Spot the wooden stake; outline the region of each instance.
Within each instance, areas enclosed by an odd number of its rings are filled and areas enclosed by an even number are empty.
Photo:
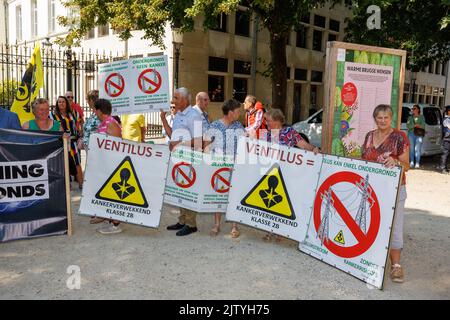
[[[68,147],[69,139],[68,137],[64,135],[63,137],[64,153],[64,162],[65,174],[66,196],[66,206],[67,212],[68,230],[67,232],[68,236],[72,236],[72,222],[71,201],[70,180],[69,164],[68,151]]]

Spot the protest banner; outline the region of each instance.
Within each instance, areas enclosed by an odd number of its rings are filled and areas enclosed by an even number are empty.
[[[361,158],[361,147],[368,132],[376,128],[372,113],[376,106],[380,104],[386,104],[391,106],[393,110],[392,126],[400,130],[406,55],[406,51],[339,42],[328,42],[326,57],[324,106],[322,136],[322,149],[325,153],[355,158]]]
[[[111,100],[113,109],[112,114],[127,114],[159,111],[160,109],[169,110],[170,106],[168,69],[167,56],[163,55],[116,61],[99,65],[99,97]]]
[[[396,167],[389,169],[378,163],[371,162],[328,155],[324,155],[313,206],[308,223],[308,231],[306,236],[299,246],[300,250],[318,259],[350,274],[380,289],[383,285],[385,269],[396,202],[402,171],[400,167]]]
[[[144,143],[140,143],[96,133],[90,136],[89,147],[82,198],[80,206],[79,214],[106,218],[144,226],[158,228],[160,220],[167,167],[170,154],[167,145],[151,145]]]
[[[54,133],[39,131],[25,131],[0,129],[0,242],[53,235],[71,234],[71,219],[67,143],[63,142],[62,133]]]
[[[164,202],[198,212],[225,212],[228,202],[228,194],[231,183],[231,177],[233,165],[233,157],[224,155],[213,155],[191,150],[190,148],[181,147],[174,150],[171,155],[166,185]]]
[[[244,224],[298,241],[302,241],[306,234],[307,226],[306,222],[309,218],[314,191],[323,157],[304,150],[241,137],[238,146],[238,156],[234,167],[229,198],[229,203],[226,213],[226,219]]]
[[[299,249],[304,252],[354,276],[378,288],[382,288],[393,219],[402,171],[400,167],[386,168],[382,164],[355,159],[314,153],[242,137],[239,141],[237,157],[232,177],[228,208],[226,214],[227,219],[299,241]]]

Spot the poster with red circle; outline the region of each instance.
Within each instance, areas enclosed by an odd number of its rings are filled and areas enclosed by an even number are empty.
[[[155,93],[160,89],[162,84],[162,80],[161,76],[158,71],[157,71],[153,69],[147,69],[143,71],[139,74],[138,80],[138,84],[139,88],[143,93],[147,94],[151,94]]]
[[[108,96],[115,98],[121,95],[124,90],[125,86],[125,81],[122,75],[118,73],[114,72],[109,75],[106,79],[104,85],[104,89]]]
[[[345,106],[352,106],[356,101],[358,93],[357,87],[352,82],[348,82],[343,85],[343,87],[341,91],[341,99],[342,101]]]

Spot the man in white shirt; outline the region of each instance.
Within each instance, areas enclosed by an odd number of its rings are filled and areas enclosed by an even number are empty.
[[[196,96],[196,104],[193,108],[202,116],[202,126],[203,132],[207,131],[210,125],[210,123],[207,112],[208,105],[210,100],[208,94],[205,92],[199,92]]]
[[[185,88],[179,88],[174,91],[172,102],[178,111],[174,118],[172,128],[168,127],[167,121],[164,117],[163,123],[166,130],[171,139],[169,144],[169,148],[171,151],[179,145],[188,146],[196,150],[202,151],[202,116],[190,106],[190,92]],[[178,236],[185,236],[197,231],[196,218],[196,212],[184,208],[180,208],[180,213],[179,220],[176,224],[168,226],[166,230],[180,230],[175,234]]]

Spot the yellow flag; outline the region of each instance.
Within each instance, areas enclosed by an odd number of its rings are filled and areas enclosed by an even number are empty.
[[[40,89],[43,85],[43,70],[39,42],[35,47],[30,61],[24,74],[20,85],[17,90],[14,101],[10,110],[18,114],[21,124],[34,118],[31,108],[32,102],[37,98]]]

